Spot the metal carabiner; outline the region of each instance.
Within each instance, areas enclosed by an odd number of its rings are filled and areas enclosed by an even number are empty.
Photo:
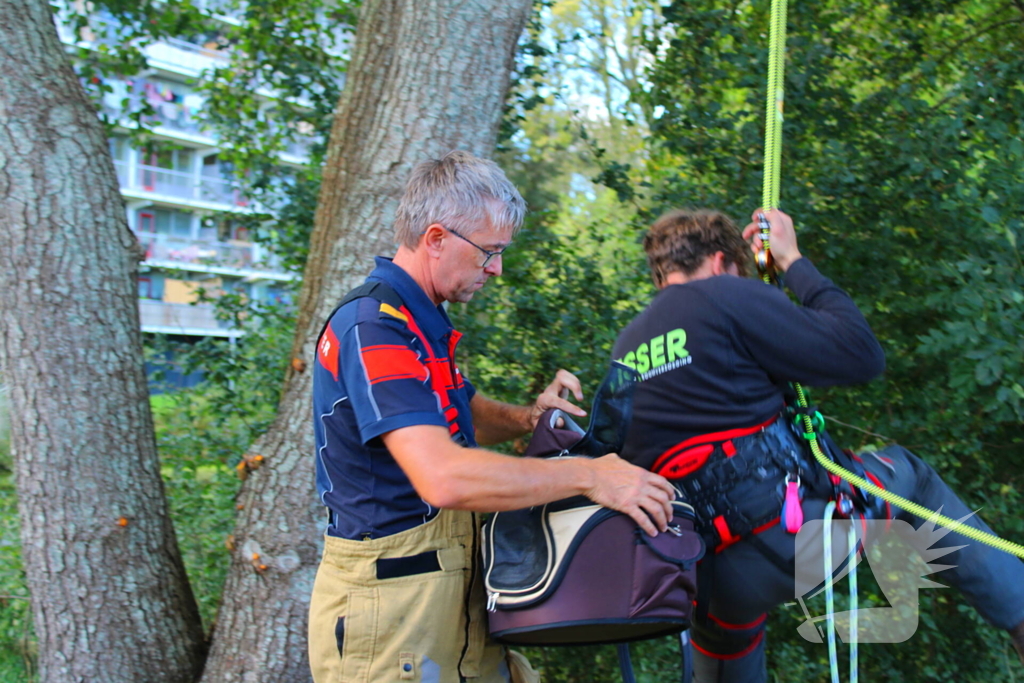
[[[755,256],[756,264],[759,275],[767,277],[774,280],[776,273],[776,269],[774,259],[771,253],[769,240],[770,236],[770,223],[763,213],[758,214],[759,235],[761,242],[761,249],[757,251]]]

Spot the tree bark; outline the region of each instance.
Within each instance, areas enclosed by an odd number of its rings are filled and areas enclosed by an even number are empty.
[[[49,682],[191,682],[201,668],[205,646],[198,612],[179,554],[164,495],[143,368],[136,286],[139,246],[129,229],[102,126],[65,57],[46,0],[0,0],[0,243],[0,363],[10,390],[11,442],[19,500],[23,553],[39,647],[39,680]]]
[[[316,333],[335,304],[371,270],[373,255],[392,252],[392,220],[407,176],[415,164],[457,148],[488,157],[494,149],[518,39],[530,11],[531,0],[365,0],[362,9],[347,83],[334,122],[300,303],[292,366],[287,376],[276,422],[248,453],[263,456],[263,465],[248,478],[240,495],[241,512],[234,532],[235,549],[203,681],[208,683],[309,681],[310,677],[306,653],[307,610],[327,519],[315,496],[310,373],[303,371],[313,360]]]

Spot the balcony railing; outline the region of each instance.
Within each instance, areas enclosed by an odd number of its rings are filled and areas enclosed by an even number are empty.
[[[156,114],[142,117],[143,124],[149,127],[155,127],[160,126],[193,135],[210,136],[204,132],[200,121],[196,114],[197,108],[174,102],[162,102],[153,106]],[[140,105],[141,98],[136,94],[128,95],[129,107],[126,111],[122,104],[123,97],[108,95],[103,97],[102,106],[103,113],[111,120],[118,121],[125,117],[128,111],[137,111]]]
[[[155,62],[162,64],[174,70],[187,72],[196,77],[205,70],[225,65],[230,58],[229,52],[223,50],[207,47],[176,38],[164,38],[145,47],[144,52],[151,64]]]
[[[158,328],[162,330],[170,329],[185,332],[205,331],[212,332],[231,329],[229,323],[217,319],[214,306],[210,304],[186,304],[170,303],[157,300],[139,299],[141,322],[143,329],[148,329]]]
[[[195,200],[229,205],[235,207],[246,207],[249,201],[225,179],[171,170],[143,164],[135,164],[133,168],[127,161],[115,160],[114,162],[122,189],[144,191],[190,201]]]
[[[137,236],[145,251],[147,261],[157,261],[246,270],[281,272],[279,259],[256,244],[235,244],[142,232],[138,232]]]
[[[203,129],[199,115],[204,101],[202,97],[189,91],[184,92],[178,91],[174,93],[176,101],[167,101],[157,93],[168,88],[165,84],[137,80],[133,88],[129,89],[123,82],[113,82],[113,91],[103,95],[101,106],[104,114],[111,120],[121,120],[130,112],[136,112],[141,109],[144,100],[148,101],[155,113],[142,117],[143,124],[150,127],[160,126],[193,135],[203,135],[210,137]]]

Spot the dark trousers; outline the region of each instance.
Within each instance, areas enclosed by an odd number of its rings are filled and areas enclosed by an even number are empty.
[[[803,546],[798,557],[794,536],[777,525],[759,534],[756,541],[743,540],[716,554],[712,563],[712,581],[707,622],[693,625],[694,680],[700,683],[760,683],[767,680],[765,657],[765,620],[767,611],[796,598],[793,568],[821,562],[821,539]],[[958,588],[985,619],[998,628],[1009,629],[1024,621],[1024,563],[1017,557],[952,532],[936,542],[933,547],[965,546],[942,557],[937,563],[954,566],[936,575],[939,580]],[[902,447],[895,446],[862,456],[864,466],[884,488],[955,520],[972,513],[930,466]],[[803,500],[805,521],[823,518],[826,500]],[[883,512],[919,528],[924,520],[894,507]],[[765,544],[790,565],[787,571],[776,558],[768,559],[761,543]],[[965,522],[971,526],[991,531],[976,515]]]

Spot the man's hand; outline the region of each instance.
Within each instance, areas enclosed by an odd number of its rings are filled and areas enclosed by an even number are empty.
[[[672,502],[676,494],[674,487],[663,477],[633,465],[613,454],[589,461],[596,479],[593,486],[584,492],[584,496],[601,505],[628,514],[649,536],[656,536],[659,531],[665,531],[673,515]]]
[[[583,400],[582,388],[579,379],[573,374],[563,369],[558,369],[555,378],[538,397],[531,408],[529,418],[531,430],[535,428],[542,414],[550,408],[558,408],[569,414],[581,417],[586,416],[586,411],[567,400],[570,393],[579,401]]]
[[[743,231],[743,238],[751,243],[752,252],[757,253],[762,247],[762,242],[760,236],[759,215],[763,214],[768,220],[770,224],[769,238],[771,254],[777,267],[784,272],[797,260],[802,257],[797,245],[797,240],[792,220],[787,214],[777,209],[766,211],[758,208],[752,215],[752,222]]]

